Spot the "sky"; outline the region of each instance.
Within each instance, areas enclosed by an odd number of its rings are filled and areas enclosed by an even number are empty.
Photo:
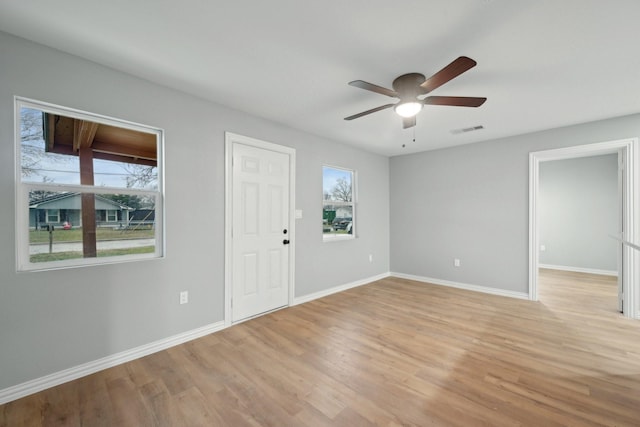
[[[325,166],[323,166],[323,193],[326,192],[331,193],[332,188],[334,187],[336,183],[339,178],[344,178],[347,182],[351,182],[351,171],[347,170],[341,169]]]

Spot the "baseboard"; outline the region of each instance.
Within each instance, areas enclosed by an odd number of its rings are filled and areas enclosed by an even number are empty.
[[[77,366],[1,390],[0,391],[0,405],[55,386],[83,377],[108,368],[140,358],[218,331],[224,328],[224,322],[221,321],[144,345]]]
[[[519,292],[500,289],[482,286],[451,281],[407,274],[395,272],[391,272],[390,276],[423,282],[441,286],[451,287],[466,290],[513,298],[529,300],[529,295],[525,292]]]
[[[555,265],[545,264],[539,264],[538,267],[540,268],[557,270],[573,272],[592,274],[611,276],[618,277],[618,272],[614,270],[606,270],[586,268],[566,266]]]
[[[293,306],[304,303],[336,293],[340,292],[356,287],[371,283],[372,282],[383,279],[390,276],[389,272],[363,279],[346,284],[337,286],[335,287],[304,296],[294,298]]]

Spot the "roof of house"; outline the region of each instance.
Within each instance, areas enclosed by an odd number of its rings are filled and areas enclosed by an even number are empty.
[[[55,203],[65,200],[70,200],[80,196],[81,193],[77,192],[61,192],[63,193],[47,194],[42,197],[31,199],[29,207],[31,209],[47,209]],[[96,201],[99,201],[111,205],[116,209],[123,210],[133,210],[135,209],[100,195],[95,194]],[[70,206],[70,209],[75,208]]]

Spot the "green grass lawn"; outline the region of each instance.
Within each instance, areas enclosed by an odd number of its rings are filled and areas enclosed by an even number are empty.
[[[153,229],[117,230],[106,228],[98,228],[96,234],[97,241],[106,240],[130,239],[137,238],[155,238],[155,232]],[[82,229],[78,228],[67,230],[59,229],[53,230],[53,242],[78,242],[82,241]],[[49,243],[49,232],[42,230],[35,230],[29,232],[29,243]]]
[[[39,262],[45,262],[65,260],[72,259],[83,258],[83,252],[70,251],[72,252],[64,252],[36,254],[30,256],[30,261],[34,263]],[[114,256],[136,254],[151,253],[155,251],[155,246],[146,246],[142,247],[119,249],[99,250],[97,254],[98,257],[109,257]]]

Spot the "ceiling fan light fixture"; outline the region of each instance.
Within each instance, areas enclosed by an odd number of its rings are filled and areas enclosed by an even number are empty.
[[[416,115],[422,110],[423,104],[415,101],[405,102],[399,104],[394,107],[395,112],[402,117],[408,118],[412,117]]]

